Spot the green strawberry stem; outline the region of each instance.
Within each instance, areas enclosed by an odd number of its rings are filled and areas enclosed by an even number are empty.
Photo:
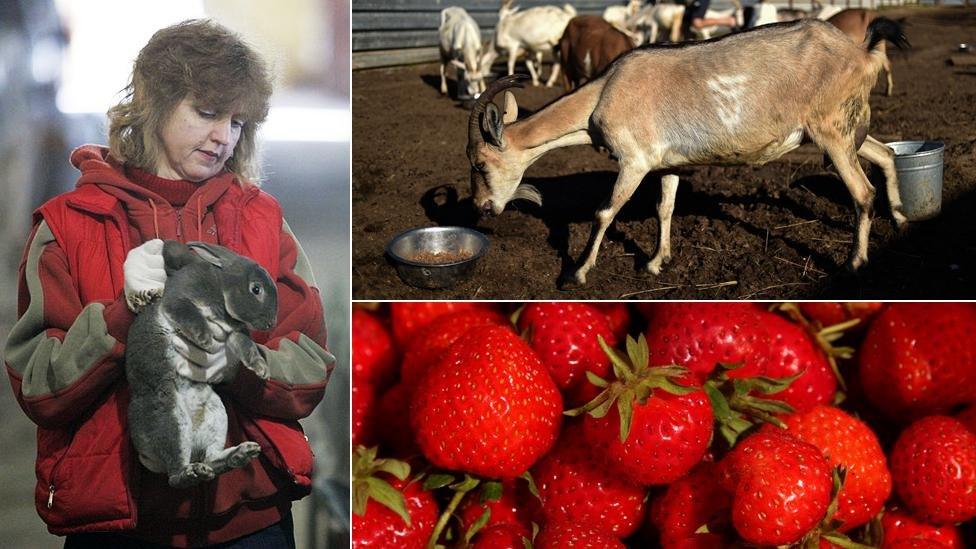
[[[806,318],[795,303],[783,303],[773,307],[784,312],[793,320],[805,328],[825,355],[829,365],[837,380],[839,386],[843,392],[847,391],[846,383],[840,372],[837,358],[850,359],[854,356],[855,348],[848,346],[833,346],[834,342],[843,337],[845,331],[859,324],[861,319],[856,318],[826,327],[822,326],[819,322],[812,322]]]
[[[839,547],[846,549],[872,549],[873,546],[855,542],[846,535],[840,532],[843,522],[835,519],[836,512],[839,505],[839,495],[846,481],[847,469],[842,465],[833,467],[833,479],[831,495],[831,499],[821,523],[803,538],[800,545],[805,549],[818,549],[820,545],[820,540],[824,539]]]
[[[786,378],[770,378],[762,375],[750,378],[731,378],[728,374],[743,364],[720,364],[703,386],[712,406],[715,419],[719,426],[719,432],[731,449],[740,436],[755,426],[757,422],[769,423],[781,428],[787,428],[777,415],[793,413],[794,409],[784,402],[757,397],[753,393],[765,395],[775,394],[788,388],[803,372]]]
[[[427,549],[435,549],[437,546],[437,542],[444,530],[450,518],[466,494],[478,486],[481,481],[466,474],[464,480],[449,486],[453,489],[454,494],[447,506],[441,514],[427,545]]]
[[[590,372],[586,374],[589,381],[593,384],[604,389],[596,398],[580,407],[564,411],[565,415],[573,417],[588,414],[595,418],[604,418],[616,403],[620,420],[620,439],[623,443],[629,435],[632,423],[634,404],[644,405],[656,389],[677,395],[693,393],[697,388],[680,385],[674,381],[684,376],[690,371],[686,368],[678,365],[658,366],[651,366],[649,348],[645,337],[642,333],[637,340],[630,336],[626,338],[626,356],[609,346],[601,336],[597,336],[599,345],[610,359],[616,380],[609,382]]]
[[[402,518],[407,526],[411,526],[411,518],[406,508],[406,504],[403,493],[375,474],[382,472],[389,474],[401,480],[405,480],[410,475],[410,465],[402,461],[393,459],[377,459],[378,447],[367,448],[363,446],[358,446],[355,451],[353,463],[353,511],[360,516],[365,514],[368,500],[373,499],[394,512]]]

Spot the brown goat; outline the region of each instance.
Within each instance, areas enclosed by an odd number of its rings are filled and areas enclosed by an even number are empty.
[[[868,25],[879,16],[875,10],[859,9],[844,9],[826,20],[841,30],[859,44],[864,41]],[[885,41],[879,44],[878,50],[883,57],[883,68],[885,72],[887,85],[886,90],[886,96],[892,96],[893,84],[891,65],[886,53]]]
[[[636,46],[631,38],[601,17],[587,15],[574,17],[570,20],[558,44],[560,60],[564,70],[566,90],[571,90],[600,75],[615,59]]]

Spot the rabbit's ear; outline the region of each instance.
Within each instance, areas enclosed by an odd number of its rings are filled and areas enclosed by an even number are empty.
[[[195,251],[198,256],[213,265],[219,268],[224,268],[223,258],[224,254],[214,246],[203,242],[191,242],[186,245]]]

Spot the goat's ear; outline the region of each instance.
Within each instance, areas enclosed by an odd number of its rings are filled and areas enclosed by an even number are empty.
[[[502,117],[503,124],[511,124],[516,120],[518,113],[518,106],[514,94],[509,91],[504,92],[504,111]]]
[[[490,138],[494,146],[503,147],[503,131],[504,125],[497,106],[493,103],[489,102],[486,108],[483,120],[483,128]]]

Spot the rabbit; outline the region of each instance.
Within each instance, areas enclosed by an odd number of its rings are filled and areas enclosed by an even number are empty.
[[[260,265],[221,246],[197,242],[185,244],[170,240],[164,242],[163,251],[167,280],[162,296],[154,299],[134,319],[127,338],[126,371],[131,396],[128,412],[130,436],[142,464],[151,472],[167,474],[169,485],[176,488],[190,487],[245,464],[262,452],[259,443],[248,441],[226,449],[227,417],[222,401],[209,383],[195,381],[178,373],[179,368],[193,368],[175,348],[175,338],[180,337],[213,354],[226,344],[228,368],[237,368],[236,361],[265,380],[269,375],[267,363],[246,330],[270,330],[276,324],[277,294],[274,281]]]

